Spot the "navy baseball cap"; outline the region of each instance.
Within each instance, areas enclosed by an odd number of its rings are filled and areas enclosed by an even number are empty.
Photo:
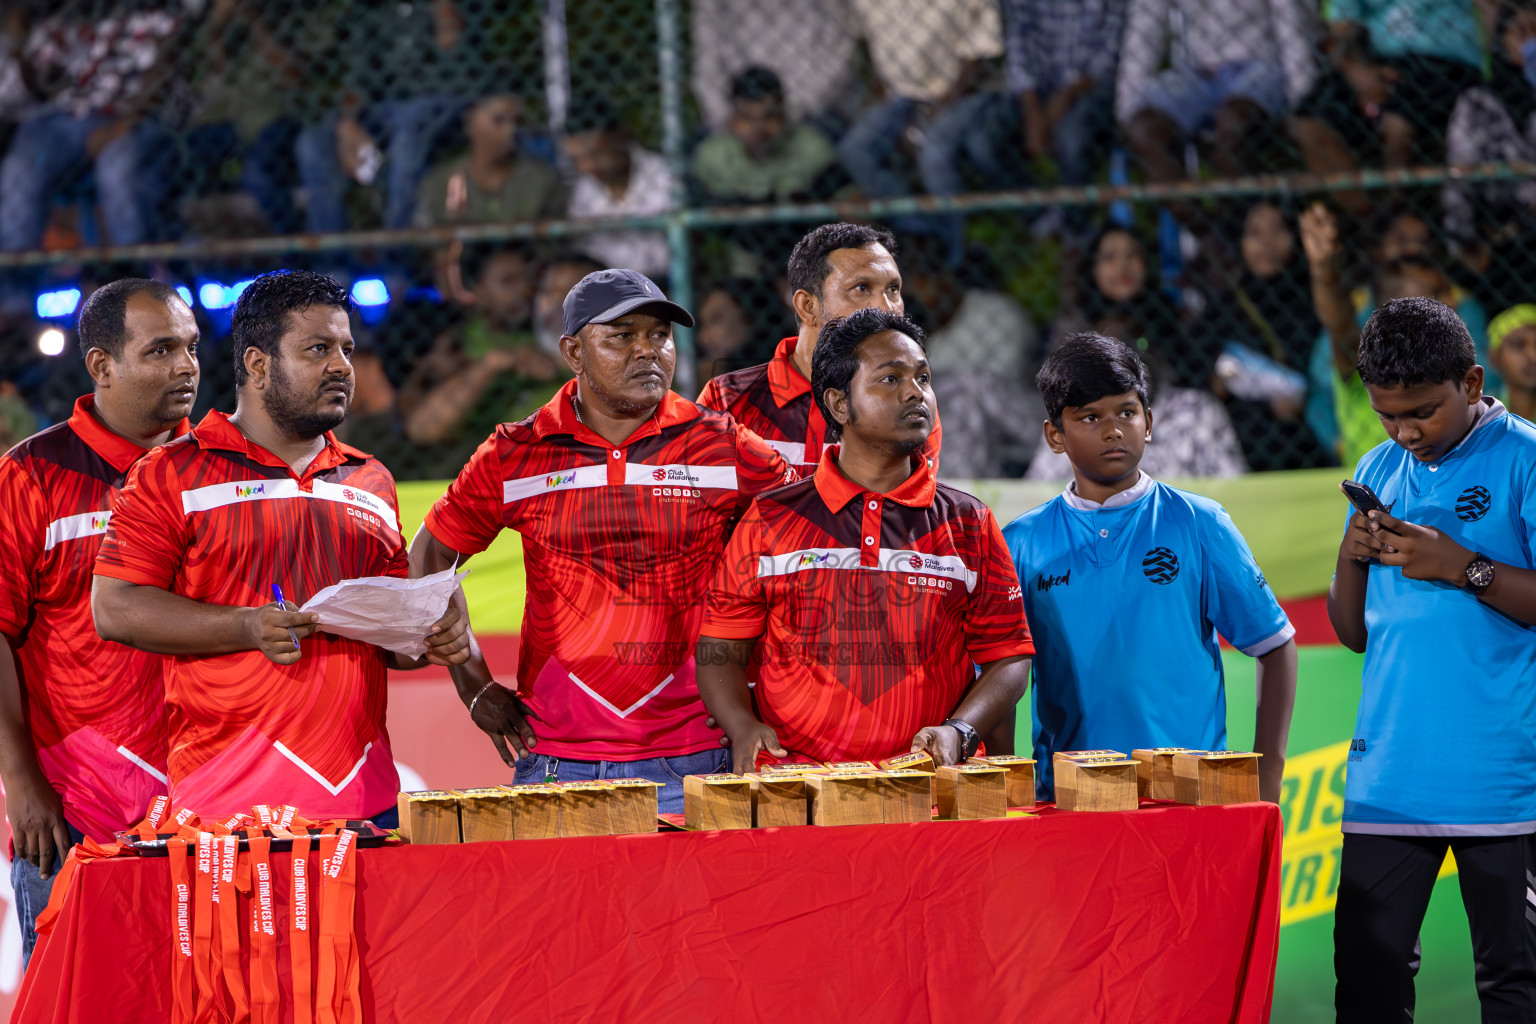
[[[590,273],[572,288],[563,301],[564,333],[573,336],[590,323],[608,323],[626,314],[647,306],[659,306],[672,322],[687,327],[696,325],[693,316],[681,306],[667,299],[659,287],[647,277],[637,271],[625,269],[608,269]]]

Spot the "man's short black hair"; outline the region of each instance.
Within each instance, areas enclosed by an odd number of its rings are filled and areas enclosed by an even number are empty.
[[[732,78],[730,86],[730,93],[732,101],[758,101],[769,99],[782,101],[784,97],[782,82],[777,73],[766,67],[753,65],[746,68]]]
[[[531,244],[516,239],[496,242],[474,242],[465,244],[460,259],[461,280],[465,287],[472,288],[479,281],[487,266],[498,256],[507,255],[521,259],[526,265],[531,279],[534,275],[537,257]]]
[[[1135,349],[1116,339],[1094,332],[1081,332],[1069,336],[1050,351],[1036,377],[1036,385],[1044,400],[1050,421],[1060,429],[1065,408],[1087,405],[1109,396],[1135,392],[1145,409],[1149,407],[1150,376],[1145,364]]]
[[[827,389],[835,389],[847,394],[858,367],[858,347],[866,338],[889,331],[894,331],[910,338],[921,347],[925,347],[926,337],[921,327],[905,316],[876,308],[864,308],[847,316],[831,319],[822,328],[812,357],[811,380],[812,396],[824,419],[828,440],[836,440],[841,437],[842,429],[825,403],[824,394]]]
[[[1380,387],[1409,387],[1447,382],[1460,384],[1476,362],[1475,348],[1468,329],[1453,309],[1434,299],[1425,297],[1408,297],[1388,301],[1375,311],[1361,330],[1357,358],[1358,373],[1362,384]]]
[[[126,338],[125,316],[127,302],[137,294],[146,293],[159,302],[183,301],[174,288],[161,282],[144,278],[123,278],[98,287],[83,303],[78,314],[77,329],[78,341],[82,356],[94,348],[99,348],[115,358],[122,357]]]
[[[354,306],[346,287],[328,276],[308,270],[278,270],[258,276],[238,297],[232,319],[232,343],[236,389],[242,388],[248,377],[243,358],[248,347],[254,347],[274,358],[278,354],[279,340],[289,326],[289,315],[317,305],[338,308],[352,314]]]
[[[805,235],[795,246],[789,260],[787,274],[791,294],[803,289],[821,300],[823,285],[832,269],[828,256],[838,249],[862,249],[880,245],[894,255],[897,249],[894,238],[888,231],[870,226],[840,222],[820,226]]]

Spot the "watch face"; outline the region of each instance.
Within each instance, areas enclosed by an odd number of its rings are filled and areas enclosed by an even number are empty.
[[[1466,576],[1469,585],[1476,589],[1482,589],[1488,586],[1494,579],[1494,568],[1490,562],[1482,560],[1476,560],[1467,567]]]

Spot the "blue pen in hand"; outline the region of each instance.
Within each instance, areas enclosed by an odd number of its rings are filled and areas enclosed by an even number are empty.
[[[286,603],[280,585],[273,583],[271,587],[272,596],[279,608],[286,611]],[[299,640],[293,628],[289,626],[288,631],[292,643],[296,651],[301,650]]]

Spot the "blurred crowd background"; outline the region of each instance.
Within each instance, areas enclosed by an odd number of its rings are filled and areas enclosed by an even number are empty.
[[[882,224],[896,233],[907,311],[926,327],[945,432],[945,476],[1065,479],[1069,468],[1039,445],[1043,407],[1031,381],[1045,351],[1064,334],[1090,327],[1135,343],[1152,362],[1158,430],[1146,467],[1157,476],[1222,475],[1346,463],[1382,436],[1352,369],[1358,327],[1381,300],[1429,294],[1457,308],[1477,341],[1493,392],[1528,417],[1536,400],[1536,4],[1491,0],[850,0],[6,0],[0,20],[0,443],[61,419],[89,384],[72,340],[73,312],[94,286],[127,274],[154,276],[182,289],[203,324],[201,409],[233,407],[228,315],[245,281],[268,268],[308,265],[349,283],[360,308],[356,398],[345,439],[382,457],[401,479],[450,476],[495,423],[530,414],[567,376],[556,349],[563,295],[588,271],[609,265],[641,269],[700,315],[681,340],[677,389],[692,397],[709,375],[762,361],[795,327],[783,275],[791,246],[811,226],[839,218]]]

